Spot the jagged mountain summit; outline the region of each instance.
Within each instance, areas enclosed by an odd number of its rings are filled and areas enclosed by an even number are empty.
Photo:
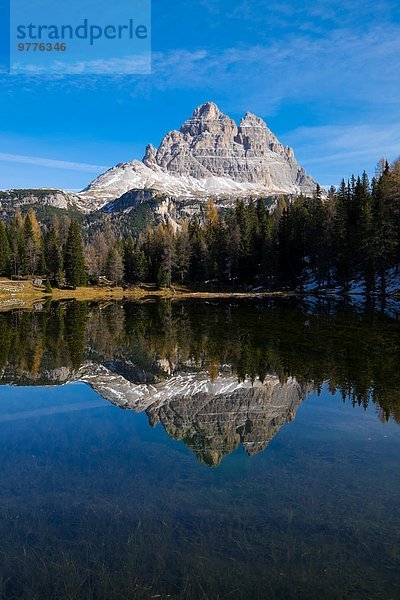
[[[114,213],[130,212],[145,202],[153,201],[153,214],[164,220],[180,220],[201,213],[203,201],[211,198],[216,201],[218,208],[230,207],[238,197],[273,197],[279,194],[292,195],[302,193],[307,196],[312,195],[316,187],[316,183],[297,162],[292,149],[284,146],[270,130],[262,119],[247,112],[238,125],[228,116],[221,112],[215,103],[207,102],[196,109],[191,118],[184,123],[179,131],[170,131],[163,139],[158,149],[151,145],[147,146],[143,160],[118,164],[99,176],[80,193],[75,193],[52,189],[41,189],[11,190],[0,192],[0,216],[5,217],[12,215],[16,208],[37,207],[47,209],[59,209],[93,213],[101,209],[105,212]]]
[[[221,112],[215,103],[209,102],[198,107],[190,119],[183,124],[179,131],[171,131],[163,139],[158,149],[148,145],[143,160],[119,164],[95,179],[80,195],[91,203],[106,204],[133,190],[152,190],[179,199],[239,196],[265,196],[277,194],[296,194],[301,192],[306,195],[311,195],[317,185],[298,164],[291,148],[283,146],[261,118],[247,112],[238,125],[228,116]]]
[[[238,183],[257,185],[272,191],[282,191],[290,193],[302,191],[311,193],[316,185],[298,165],[291,148],[283,146],[261,118],[247,112],[238,127],[234,121],[220,111],[215,103],[206,103],[195,110],[192,117],[184,123],[179,132],[170,132],[163,140],[158,150],[148,145],[143,162],[150,168],[158,167],[174,175],[193,177],[200,180],[212,177],[226,177]]]

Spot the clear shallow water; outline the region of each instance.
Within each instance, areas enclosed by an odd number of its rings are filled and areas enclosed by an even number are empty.
[[[162,316],[153,307],[134,306],[86,307],[84,320],[77,319],[83,308],[62,307],[76,312],[60,318],[58,307],[41,314],[8,314],[0,317],[4,343],[11,322],[10,351],[2,364],[4,383],[44,383],[57,375],[58,383],[80,378],[76,371],[89,362],[108,366],[110,374],[123,374],[135,384],[152,379],[151,385],[162,385],[178,372],[182,376],[195,371],[203,378],[204,364],[214,382],[228,362],[248,373],[254,363],[268,365],[269,378],[281,368],[285,372],[278,396],[252,396],[242,389],[228,405],[229,394],[217,394],[207,407],[211,392],[193,399],[203,407],[195,413],[188,408],[193,398],[169,399],[163,412],[120,410],[82,382],[54,387],[0,387],[0,590],[3,598],[149,598],[154,596],[184,598],[398,598],[400,594],[400,493],[397,373],[392,367],[398,348],[398,325],[383,317],[282,306],[242,306],[233,311],[227,304],[198,308],[197,304],[177,306]],[[294,400],[285,382],[290,375],[304,381]],[[369,378],[369,401],[366,409],[366,373],[380,373],[384,361],[386,370],[381,380]],[[234,420],[233,409],[246,403],[246,425]],[[276,417],[260,418],[284,397]],[[266,448],[245,444],[269,435]],[[317,372],[327,381],[318,393]],[[175,337],[176,324],[185,334],[179,342]],[[74,340],[72,359],[66,349],[70,339]],[[15,334],[19,338],[20,350],[15,350]],[[203,346],[200,338],[207,333],[207,344]],[[75,356],[81,339],[81,356]],[[229,320],[229,344],[225,338]]]

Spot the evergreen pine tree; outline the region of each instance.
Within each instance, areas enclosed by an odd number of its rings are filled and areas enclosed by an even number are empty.
[[[64,278],[63,269],[63,259],[61,247],[55,228],[52,226],[45,239],[45,257],[47,273],[51,281],[55,286],[60,287]]]
[[[189,274],[190,280],[194,282],[203,281],[207,278],[206,263],[206,246],[204,238],[204,233],[203,229],[198,222],[194,222],[189,225],[190,262],[189,260]]]
[[[11,254],[11,262],[12,272],[14,276],[19,276],[27,274],[27,267],[26,248],[24,232],[24,219],[17,208],[13,222],[8,231],[9,242]]]
[[[160,287],[171,287],[172,281],[172,273],[175,262],[175,249],[173,235],[169,228],[164,228],[162,238],[162,246],[161,259],[159,265],[157,276],[157,285]]]
[[[268,283],[273,273],[273,256],[272,223],[270,216],[267,210],[263,199],[259,199],[257,203],[257,215],[258,223],[256,247],[257,257],[257,262],[261,279],[264,283]]]
[[[64,257],[65,274],[67,284],[75,288],[78,286],[85,285],[87,280],[85,266],[82,237],[79,225],[77,221],[73,219],[70,225],[67,238]]]
[[[285,283],[290,282],[292,274],[291,263],[292,259],[290,243],[290,208],[288,207],[283,210],[279,223],[278,234],[278,245],[279,267],[279,278]]]
[[[386,293],[386,282],[387,270],[392,266],[396,259],[397,251],[397,234],[395,221],[393,217],[393,209],[389,199],[392,185],[390,168],[387,162],[384,171],[380,178],[375,183],[373,191],[374,220],[376,237],[375,254],[378,274],[380,281],[380,292],[383,297]]]
[[[35,212],[31,209],[27,214],[24,221],[24,239],[26,254],[25,272],[33,275],[38,268],[42,246],[42,236],[39,224]],[[39,265],[43,268],[43,264]]]
[[[7,230],[5,224],[0,220],[0,276],[10,276],[10,260],[11,258],[10,247],[8,239]]]
[[[350,187],[342,180],[336,199],[334,223],[335,255],[335,270],[336,280],[344,292],[348,291],[351,273],[350,268],[351,256],[350,258],[349,229],[349,219]]]
[[[129,237],[124,244],[123,258],[124,274],[124,278],[126,282],[131,283],[135,282],[134,265],[135,245],[132,237]]]
[[[175,243],[175,268],[178,279],[180,283],[184,283],[187,277],[189,271],[190,263],[190,244],[188,224],[184,222],[181,227],[181,231],[177,235]]]

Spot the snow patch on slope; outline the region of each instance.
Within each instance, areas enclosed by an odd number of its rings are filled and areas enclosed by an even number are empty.
[[[118,198],[131,190],[151,190],[179,199],[206,199],[211,197],[215,198],[233,196],[240,197],[273,195],[279,193],[295,194],[300,192],[299,186],[292,185],[283,189],[273,185],[268,188],[259,184],[234,181],[228,177],[211,176],[200,180],[190,176],[174,175],[165,172],[159,167],[150,168],[138,161],[134,161],[117,165],[98,177],[84,190],[78,195],[82,202],[100,209],[106,204]]]

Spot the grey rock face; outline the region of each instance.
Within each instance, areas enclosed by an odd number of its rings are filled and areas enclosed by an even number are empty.
[[[55,189],[14,189],[12,190],[0,191],[0,216],[6,218],[12,216],[17,208],[23,210],[38,206],[46,208],[53,208],[65,210],[79,210],[83,212],[89,212],[92,208],[76,194]]]
[[[261,118],[247,112],[238,125],[229,117],[222,113],[214,103],[209,102],[196,109],[190,119],[184,123],[179,131],[172,131],[165,136],[157,150],[152,146],[148,146],[143,161],[149,168],[160,168],[165,172],[175,175],[205,179],[211,177],[227,177],[236,182],[243,183],[258,184],[270,192],[279,191],[289,193],[302,192],[309,195],[314,191],[316,184],[297,163],[292,149],[283,146]]]
[[[252,386],[246,384],[229,393],[223,391],[219,394],[213,395],[210,391],[197,394],[190,397],[178,397],[170,400],[159,406],[152,406],[146,411],[153,426],[161,422],[168,435],[174,439],[181,440],[194,452],[200,461],[210,466],[218,466],[223,458],[232,452],[241,444],[248,455],[252,456],[264,450],[285,423],[293,420],[299,406],[306,396],[306,390],[291,378],[282,385],[275,377],[270,377],[264,384],[257,382]]]
[[[50,368],[33,373],[29,371],[17,371],[8,365],[0,373],[1,384],[38,385],[60,385],[70,382],[84,382],[105,400],[125,410],[132,410],[138,413],[145,411],[152,427],[160,423],[171,438],[183,441],[202,463],[215,467],[241,444],[248,455],[252,456],[264,450],[285,423],[291,422],[295,417],[298,408],[312,387],[301,385],[292,377],[282,384],[276,376],[270,374],[263,382],[259,379],[239,381],[227,366],[212,380],[208,372],[195,370],[178,374],[169,373],[173,366],[165,359],[158,364],[161,377],[139,370],[135,364],[128,362],[112,362],[112,369],[100,363],[86,361],[77,371],[67,367]]]
[[[162,196],[175,205],[178,213],[184,201],[196,201],[194,214],[198,215],[204,200],[211,198],[216,201],[218,208],[228,207],[235,199],[255,197],[272,198],[280,194],[292,195],[302,193],[309,196],[313,194],[316,184],[297,163],[292,149],[281,144],[262,119],[247,112],[238,125],[228,116],[222,113],[214,103],[209,102],[197,108],[190,119],[183,124],[179,131],[171,131],[163,139],[158,149],[148,145],[143,160],[118,164],[100,175],[78,194],[52,189],[37,189],[9,190],[0,192],[0,217],[11,217],[16,208],[40,207],[67,210],[78,210],[84,213],[94,212],[105,207],[104,212],[125,212],[127,198],[114,205],[116,200],[131,192],[143,191],[143,196],[155,195],[157,200]],[[181,218],[187,218],[184,211]],[[190,204],[189,213],[194,208]]]
[[[252,456],[265,449],[284,424],[293,420],[298,408],[312,387],[302,386],[292,377],[282,384],[276,376],[270,375],[263,383],[259,380],[239,382],[235,376],[226,372],[211,380],[209,374],[202,371],[170,376],[154,383],[133,383],[121,375],[110,371],[102,365],[88,365],[83,366],[79,374],[79,379],[87,383],[106,400],[122,408],[139,412],[146,411],[151,425],[155,426],[160,423],[171,438],[183,441],[196,455],[200,461],[210,466],[218,466],[222,459],[233,451],[241,444],[248,455]]]

